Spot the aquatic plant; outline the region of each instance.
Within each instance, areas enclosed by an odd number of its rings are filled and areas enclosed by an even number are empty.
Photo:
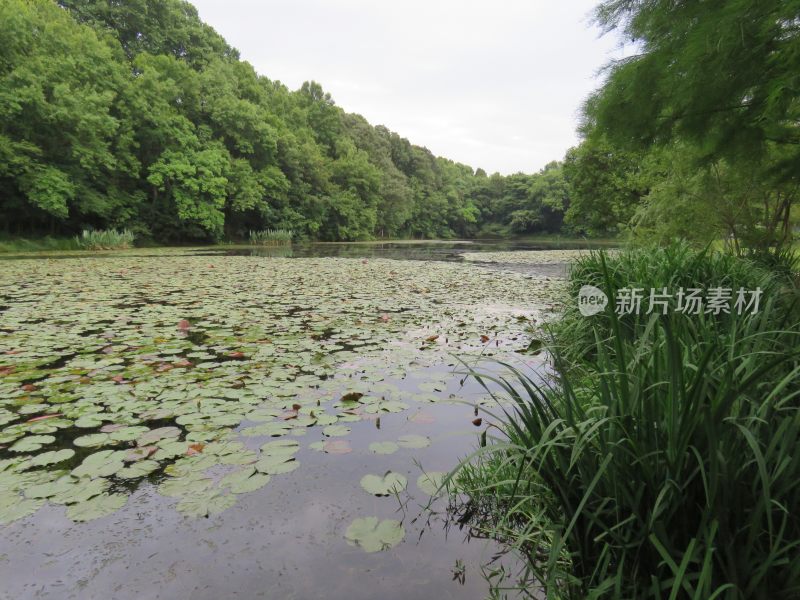
[[[800,455],[795,451],[800,440],[800,325],[785,295],[767,296],[761,312],[718,320],[714,315],[654,314],[626,323],[611,309],[586,319],[586,330],[574,327],[572,312],[555,331],[563,337],[551,346],[555,378],[548,383],[510,366],[498,377],[470,370],[496,398],[512,402],[512,408],[489,417],[501,424],[502,432],[464,464],[456,479],[456,489],[469,499],[454,506],[475,531],[504,540],[526,558],[528,591],[541,586],[548,598],[727,599],[792,597],[800,592],[800,521],[795,512],[800,503]],[[664,268],[667,256],[690,258],[675,248],[676,254],[649,255],[644,252],[611,259],[599,254],[572,272],[586,275],[589,265],[597,265],[602,288],[611,295],[615,282],[647,274],[666,285],[687,275]],[[714,272],[727,264],[732,279],[747,273],[778,293],[780,287],[752,266],[705,254],[694,254],[694,274]],[[562,353],[566,341],[581,346],[566,359]],[[672,266],[687,264],[678,258]]]
[[[254,245],[273,246],[291,244],[293,235],[292,230],[278,229],[267,229],[259,231],[249,231],[249,238],[250,244]]]
[[[135,237],[131,230],[125,229],[121,231],[113,230],[83,230],[81,235],[75,237],[75,243],[78,248],[88,250],[99,250],[122,249],[132,247]]]
[[[425,414],[411,406],[451,401],[440,392],[453,377],[446,369],[430,374],[429,367],[446,362],[451,352],[488,353],[519,347],[527,324],[510,313],[483,310],[489,302],[543,304],[558,283],[540,278],[535,286],[523,275],[453,263],[339,258],[255,259],[249,256],[196,256],[192,251],[142,249],[98,258],[84,254],[55,261],[36,259],[6,260],[0,276],[0,382],[0,526],[25,518],[47,504],[61,506],[68,517],[80,521],[107,515],[145,481],[157,482],[157,494],[176,499],[176,510],[193,517],[217,514],[232,506],[240,495],[305,476],[312,461],[368,451],[379,462],[389,453],[410,456],[434,442],[415,427],[426,424]],[[413,414],[402,433],[372,439],[369,447],[349,443],[365,421],[406,413]],[[480,336],[487,331],[505,331],[488,350]],[[417,371],[423,374],[415,389],[399,383]],[[371,471],[358,471],[351,484],[362,495],[358,480]],[[391,547],[381,528],[378,548]],[[52,294],[53,277],[57,272],[59,293]],[[376,467],[371,473],[386,478],[386,469]],[[97,498],[85,510],[73,507]],[[323,455],[303,456],[304,448]],[[411,479],[401,487],[416,490]]]

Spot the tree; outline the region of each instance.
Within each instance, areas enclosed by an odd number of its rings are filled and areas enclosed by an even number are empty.
[[[755,201],[765,186],[771,189],[776,207],[766,209],[758,226],[767,231],[765,243],[783,243],[790,239],[790,215],[795,196],[789,191],[797,186],[800,175],[800,29],[800,2],[796,0],[711,0],[703,2],[656,0],[607,0],[599,5],[595,17],[607,30],[619,29],[639,46],[641,53],[610,65],[605,85],[587,103],[587,131],[604,138],[620,150],[648,150],[680,143],[689,148],[700,172],[712,165],[724,171],[747,173]],[[773,229],[775,221],[782,225],[779,233]]]
[[[784,161],[796,169],[800,151],[800,105],[797,101],[800,66],[800,3],[796,0],[712,0],[705,2],[654,0],[607,0],[598,7],[596,17],[606,29],[618,28],[641,47],[640,54],[611,65],[607,82],[590,103],[590,116],[604,134],[615,140],[649,145],[656,142],[685,138],[698,144],[706,155],[736,157],[766,150],[767,142],[792,147]]]
[[[594,236],[616,235],[626,227],[646,190],[642,180],[641,155],[616,149],[603,139],[590,137],[577,147],[569,150],[564,163],[564,175],[569,185],[569,207],[565,216],[566,222],[574,231]]]

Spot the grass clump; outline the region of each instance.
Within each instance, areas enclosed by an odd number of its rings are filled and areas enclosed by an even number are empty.
[[[75,244],[79,249],[88,250],[100,250],[123,249],[130,248],[133,244],[135,237],[133,233],[127,229],[121,231],[115,230],[83,230],[82,234],[75,237]]]
[[[598,315],[583,317],[568,307],[552,333],[553,379],[545,381],[506,365],[502,376],[471,372],[495,397],[511,402],[499,417],[503,432],[462,467],[455,479],[462,519],[483,534],[502,539],[526,557],[528,593],[534,595],[539,587],[549,599],[767,599],[800,597],[800,331],[795,291],[784,280],[747,261],[676,245],[663,250],[628,251],[610,259],[600,252],[580,261],[570,275],[570,289],[592,282],[614,299],[616,290],[634,282],[668,288],[684,282],[694,287],[759,284],[765,291],[759,312],[740,315],[684,314],[676,311],[619,317],[611,305]]]
[[[249,238],[250,244],[264,246],[278,246],[291,244],[293,235],[292,230],[278,229],[267,229],[259,231],[249,231]]]

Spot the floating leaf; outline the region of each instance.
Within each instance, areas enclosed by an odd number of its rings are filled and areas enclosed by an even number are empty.
[[[126,504],[127,500],[127,496],[120,494],[102,494],[86,501],[68,506],[67,511],[67,517],[74,521],[79,522],[92,520],[106,516],[111,514]]]
[[[421,491],[430,496],[434,496],[441,486],[446,476],[446,473],[440,472],[428,472],[419,476],[416,483]]]
[[[384,442],[374,442],[369,444],[369,450],[376,454],[380,454],[385,455],[392,454],[398,450],[399,448],[398,444],[390,441]]]
[[[348,435],[351,430],[349,427],[341,425],[331,425],[326,427],[322,431],[323,435],[330,437],[343,436]]]
[[[162,495],[170,497],[181,497],[194,495],[205,491],[213,484],[212,480],[201,475],[192,476],[176,477],[168,479],[161,483],[158,488],[158,492]]]
[[[48,435],[35,435],[31,436],[27,436],[14,443],[9,449],[14,452],[32,452],[40,449],[45,445],[49,444],[55,441],[55,437]]]
[[[299,466],[299,462],[290,457],[277,455],[279,456],[267,456],[261,459],[255,464],[255,468],[260,472],[267,474],[274,475],[286,473],[293,471]]]
[[[151,460],[141,460],[130,465],[116,472],[115,476],[125,479],[132,479],[146,476],[158,469],[160,465],[158,462]]]
[[[407,482],[406,477],[401,474],[392,472],[388,472],[383,476],[369,474],[362,477],[360,483],[362,488],[369,493],[378,496],[387,496],[393,494],[398,493],[406,488]]]
[[[64,449],[62,450],[44,452],[33,457],[30,462],[30,465],[36,467],[59,463],[70,459],[75,455],[75,451],[71,449]]]
[[[370,553],[382,551],[392,548],[402,541],[405,536],[405,530],[399,521],[389,519],[381,521],[376,517],[356,518],[348,527],[345,533],[345,538],[350,545],[361,547],[365,552]]]
[[[32,514],[42,506],[43,500],[21,498],[18,494],[11,492],[0,492],[0,525],[4,525],[23,518]]]
[[[99,478],[89,480],[70,477],[56,483],[62,483],[63,487],[57,492],[49,497],[49,501],[56,504],[70,504],[84,502],[92,498],[105,492],[110,488],[110,484],[107,479]]]
[[[165,438],[176,438],[180,436],[181,430],[176,427],[168,426],[170,427],[163,427],[147,431],[138,437],[137,441],[137,445],[141,446],[145,446],[153,444]]]
[[[220,481],[219,486],[222,488],[228,487],[232,493],[236,494],[253,492],[267,484],[271,479],[269,475],[256,472],[255,468],[251,467],[250,467],[228,474]]]
[[[261,446],[261,452],[266,455],[273,456],[282,456],[289,457],[295,454],[299,449],[299,443],[294,440],[276,440],[278,441],[267,442]]]
[[[78,437],[73,442],[74,445],[80,447],[97,447],[105,445],[111,441],[110,435],[106,433],[94,433]]]
[[[97,477],[104,477],[112,475],[124,467],[123,461],[125,454],[123,451],[103,450],[90,455],[84,459],[81,465],[72,470],[72,474],[77,477],[87,476],[92,478]]]
[[[406,434],[408,435],[403,435],[398,438],[398,445],[405,448],[418,449],[424,448],[430,445],[430,439],[427,437],[414,434]]]
[[[206,517],[218,514],[231,507],[236,503],[236,499],[235,495],[215,492],[207,492],[199,495],[184,497],[176,506],[177,510],[187,516],[194,517]]]

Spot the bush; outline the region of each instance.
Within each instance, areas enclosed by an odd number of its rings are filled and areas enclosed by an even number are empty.
[[[75,237],[75,242],[78,248],[88,250],[99,250],[122,249],[128,248],[132,246],[134,241],[134,235],[128,228],[121,231],[113,230],[83,230],[81,235]]]
[[[250,243],[253,245],[272,246],[292,244],[293,231],[281,229],[265,229],[267,230],[255,231],[250,231],[249,236]]]
[[[669,287],[681,282],[707,285],[722,281],[767,289],[760,312],[738,316],[692,315],[672,312],[620,319],[609,306],[602,314],[584,318],[567,309],[556,330],[552,352],[555,377],[549,384],[511,367],[503,377],[472,372],[492,393],[513,403],[502,415],[504,436],[479,452],[456,476],[457,489],[469,499],[458,507],[475,528],[508,542],[527,557],[529,585],[541,585],[549,598],[701,599],[792,598],[800,595],[800,452],[800,329],[791,293],[782,288],[780,280],[746,261],[675,246],[661,251],[631,251],[609,259],[599,253],[580,262],[572,272],[569,287],[580,287],[588,276],[611,297],[618,286],[637,282]],[[566,358],[563,349],[576,346],[581,350]]]
[[[706,296],[711,287],[727,288],[735,292],[742,287],[746,290],[762,289],[762,299],[771,298],[776,307],[773,313],[776,327],[790,319],[800,320],[797,303],[797,292],[781,277],[777,277],[760,262],[742,259],[728,253],[714,252],[709,248],[697,250],[685,242],[676,242],[665,247],[649,247],[624,250],[609,257],[601,252],[594,251],[580,258],[572,264],[562,304],[562,317],[553,324],[551,340],[557,345],[562,357],[576,366],[590,366],[596,346],[596,335],[608,342],[612,334],[612,311],[605,311],[588,319],[580,314],[576,301],[581,286],[592,285],[605,291],[613,308],[618,291],[624,288],[642,288],[648,295],[651,288],[660,291],[664,288],[673,293],[680,289],[701,289],[701,296]],[[648,314],[627,314],[615,318],[622,341],[630,342],[638,338],[650,322]],[[736,315],[723,312],[717,315],[706,315],[704,326],[709,329],[708,335],[723,335],[741,319]]]

